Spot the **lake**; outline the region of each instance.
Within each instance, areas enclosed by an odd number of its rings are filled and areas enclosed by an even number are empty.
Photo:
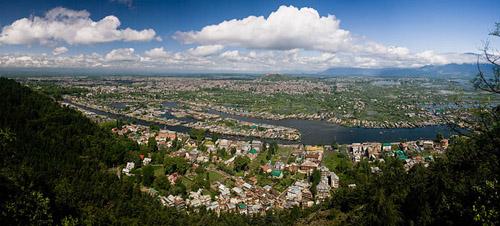
[[[255,118],[235,115],[209,109],[209,113],[217,114],[223,117],[231,118],[244,121],[289,127],[295,128],[299,130],[301,134],[301,142],[305,144],[331,144],[334,140],[342,144],[366,142],[372,141],[377,142],[393,142],[407,140],[430,139],[434,139],[438,133],[442,133],[446,138],[456,133],[452,129],[445,125],[430,126],[415,128],[367,128],[353,127],[355,128],[346,127],[324,121],[314,120],[291,119],[279,120],[272,120]]]
[[[366,142],[394,142],[407,140],[434,139],[438,133],[443,134],[446,138],[456,133],[449,127],[444,125],[430,126],[415,128],[393,128],[389,129],[383,128],[362,128],[356,127],[354,128],[346,127],[324,121],[314,120],[291,119],[279,120],[272,120],[249,117],[235,115],[208,109],[209,113],[217,114],[223,117],[256,123],[275,125],[295,128],[299,130],[301,134],[301,138],[300,142],[304,144],[330,144],[335,141],[341,144],[359,143]],[[183,125],[176,126],[162,125],[157,123],[153,123],[125,116],[102,111],[73,103],[71,103],[86,110],[101,115],[105,115],[114,118],[122,118],[136,122],[137,124],[146,125],[156,124],[162,128],[183,133],[186,133],[191,129]],[[246,139],[250,140],[255,138],[249,137],[222,135],[223,138]],[[288,141],[280,141],[280,143],[297,143]],[[164,116],[174,117],[168,114]]]

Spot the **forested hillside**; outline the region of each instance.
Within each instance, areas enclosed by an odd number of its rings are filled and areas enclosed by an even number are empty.
[[[330,201],[306,210],[279,211],[262,216],[249,217],[235,214],[223,214],[219,217],[215,214],[203,210],[186,212],[164,207],[154,198],[140,191],[137,183],[124,179],[119,179],[112,169],[115,165],[123,163],[129,150],[137,149],[136,145],[125,138],[116,136],[92,122],[77,111],[61,106],[50,97],[42,93],[33,91],[10,79],[0,78],[0,154],[1,158],[0,183],[0,225],[116,225],[275,225],[308,224],[312,225],[333,224],[368,225],[499,225],[500,131],[498,120],[498,106],[493,118],[490,114],[481,117],[490,127],[483,132],[453,139],[448,152],[439,158],[427,168],[419,165],[407,172],[399,160],[388,157],[381,167],[382,173],[372,174],[368,165],[358,164],[353,167],[336,169],[341,173],[356,179],[357,187],[353,189],[344,185],[336,191]]]

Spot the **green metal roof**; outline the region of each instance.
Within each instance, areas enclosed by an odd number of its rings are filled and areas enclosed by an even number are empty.
[[[249,153],[254,154],[258,153],[257,152],[256,150],[252,148],[249,152]]]
[[[271,175],[275,177],[277,177],[281,176],[282,173],[281,170],[272,170]]]
[[[400,160],[404,160],[408,159],[408,158],[405,152],[401,150],[399,150],[399,149],[395,151],[395,153],[398,157]]]
[[[239,203],[238,206],[240,209],[244,209],[248,206],[244,203]]]

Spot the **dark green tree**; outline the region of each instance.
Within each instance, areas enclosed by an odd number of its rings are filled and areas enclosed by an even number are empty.
[[[154,168],[151,166],[150,165],[142,167],[142,174],[143,184],[146,186],[150,186],[153,182],[155,178],[154,173]]]
[[[190,138],[196,140],[198,144],[202,144],[201,143],[204,139],[206,135],[207,130],[203,129],[199,129],[193,128],[189,131]]]
[[[316,195],[317,190],[316,189],[317,186],[321,180],[321,174],[319,170],[318,169],[314,169],[310,177],[311,186],[310,189],[314,196],[315,195]]]
[[[190,166],[188,162],[183,158],[179,157],[174,157],[166,156],[164,162],[165,173],[168,174],[170,174],[176,172],[181,174],[185,174],[189,168]]]
[[[171,185],[167,177],[165,176],[158,176],[160,177],[156,177],[152,186],[158,190],[165,192],[170,190],[171,189]]]
[[[243,171],[248,170],[249,164],[251,160],[246,156],[237,156],[234,160],[234,169],[237,171]]]
[[[152,152],[156,152],[158,151],[158,147],[155,137],[150,137],[148,140],[148,149]]]

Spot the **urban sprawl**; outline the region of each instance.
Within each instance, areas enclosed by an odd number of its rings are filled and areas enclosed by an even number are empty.
[[[434,160],[433,156],[445,152],[449,143],[447,139],[386,143],[356,143],[345,145],[313,145],[268,143],[257,139],[249,141],[241,140],[222,139],[215,137],[193,137],[193,134],[176,132],[137,124],[126,124],[118,127],[113,127],[112,132],[120,136],[125,136],[143,146],[150,146],[154,143],[154,151],[148,151],[137,155],[135,161],[124,162],[117,170],[117,176],[133,178],[142,176],[144,167],[154,168],[154,182],[149,186],[142,186],[142,190],[159,199],[164,206],[195,210],[203,208],[217,212],[225,211],[246,214],[263,214],[270,209],[301,208],[311,207],[329,198],[334,191],[341,186],[346,186],[355,190],[356,184],[343,179],[335,172],[339,160],[347,160],[351,164],[357,164],[363,161],[369,162],[371,173],[377,174],[382,172],[377,165],[384,162],[384,158],[391,157],[403,161],[406,170],[419,163],[427,166],[429,162]],[[69,104],[64,104],[77,108],[92,118],[102,120],[102,116],[98,117],[93,113]],[[169,184],[170,190],[165,190],[165,183]]]

